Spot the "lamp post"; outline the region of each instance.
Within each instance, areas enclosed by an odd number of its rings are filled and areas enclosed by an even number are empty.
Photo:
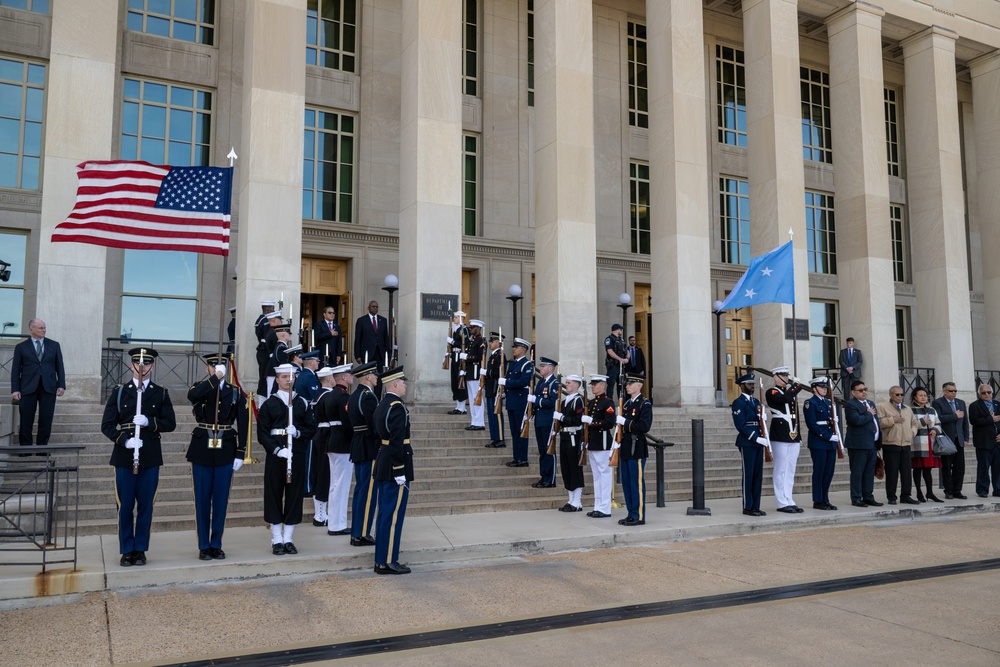
[[[626,292],[622,292],[618,298],[618,307],[622,309],[622,313],[623,339],[627,346],[628,336],[628,311],[631,306],[631,296]],[[620,372],[616,385],[620,397],[623,389],[623,379]]]
[[[506,298],[512,302],[513,324],[513,333],[514,337],[518,337],[517,308],[517,303],[523,298],[521,286],[515,283],[508,288],[508,296]]]
[[[720,350],[721,346],[721,317],[725,311],[720,310],[723,305],[722,300],[715,300],[712,304],[713,313],[716,317],[715,343],[716,351],[715,359],[716,367],[716,407],[724,407],[723,394],[723,367],[724,353]]]
[[[388,274],[384,280],[384,286],[381,288],[388,293],[389,301],[389,305],[390,345],[392,349],[389,355],[388,365],[394,367],[396,364],[396,320],[393,307],[393,298],[394,294],[398,289],[398,277],[394,274]]]

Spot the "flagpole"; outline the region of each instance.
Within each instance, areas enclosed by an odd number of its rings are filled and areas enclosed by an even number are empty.
[[[227,291],[228,257],[228,250],[223,256],[223,265],[221,277],[221,289],[220,306],[218,355],[221,360],[223,352],[223,339],[226,329],[225,314],[229,311],[226,307]],[[229,160],[229,167],[232,169],[237,158],[234,147],[231,147],[231,151],[226,155]],[[235,342],[234,340],[233,360],[235,360]],[[233,365],[231,359],[230,365]]]
[[[798,374],[797,361],[797,346],[798,338],[796,312],[796,300],[793,292],[792,307],[792,322],[793,344],[793,356],[792,377],[796,377]],[[793,241],[794,234],[793,230],[790,226],[788,231],[790,242]],[[793,277],[794,275],[794,244],[792,250],[792,255]]]

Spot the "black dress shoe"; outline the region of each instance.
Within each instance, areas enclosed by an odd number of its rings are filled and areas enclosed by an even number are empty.
[[[284,544],[284,549],[286,554],[293,555],[298,553],[298,551],[294,544],[290,542]]]
[[[968,498],[964,495],[960,493],[954,493],[953,495],[955,499],[961,499],[963,500]]]
[[[804,509],[795,505],[791,506],[795,512],[798,513],[804,513]]]
[[[350,542],[351,546],[362,547],[371,546],[375,544],[375,541],[369,537],[363,537],[357,538],[351,537]]]
[[[555,484],[542,481],[540,481],[530,485],[534,488],[551,488],[555,487]]]
[[[745,515],[750,516],[758,516],[755,512],[755,510],[749,509],[743,509],[742,513]]]
[[[408,566],[402,565],[395,561],[388,564],[388,568],[392,571],[393,574],[407,574],[411,572],[411,570]]]
[[[950,500],[955,498],[954,494],[950,493],[945,493],[945,499]]]
[[[984,493],[977,493],[977,496],[980,498],[987,498],[988,496],[988,494]]]
[[[470,431],[481,431],[485,430],[485,427],[481,426],[475,426],[471,425],[466,427],[465,426],[465,430]]]
[[[865,500],[866,505],[869,506],[876,507],[880,507],[884,505],[883,503],[876,501],[873,499],[871,500]]]
[[[328,536],[335,536],[350,535],[351,531],[349,527],[341,530],[334,531],[328,530]]]
[[[212,548],[210,551],[211,558],[217,560],[222,560],[226,558],[225,552],[220,548]]]
[[[199,560],[211,560],[212,557],[210,549],[201,549],[199,552]]]
[[[283,555],[286,553],[284,543],[273,543],[272,546],[272,555]]]
[[[140,551],[133,551],[132,556],[134,565],[138,566],[142,566],[146,565],[147,561],[146,557],[144,552]]]
[[[910,497],[904,497],[900,499],[900,504],[919,505],[920,502]]]
[[[633,526],[644,525],[646,522],[639,520],[632,517],[627,517],[625,519],[618,521],[622,525],[629,526]]]
[[[495,441],[495,443],[487,446],[494,448],[504,448],[508,445],[503,441]]]
[[[120,565],[124,567],[129,567],[135,564],[134,563],[133,552],[128,552],[130,553],[122,554],[120,561]]]
[[[835,511],[838,509],[837,507],[829,503],[827,503],[826,509],[828,510]]]
[[[505,464],[506,467],[515,468],[528,467],[529,465],[528,461],[522,461],[512,460]]]
[[[455,415],[466,414],[464,413],[466,412],[455,409],[453,409],[446,413],[449,415]]]
[[[316,526],[317,527],[327,526],[328,525],[328,521],[327,520],[323,520],[321,521],[314,518],[312,521],[312,525]]]
[[[598,511],[594,511],[588,515],[592,518],[609,518],[612,516],[609,514]]]
[[[889,499],[888,502],[889,505],[897,505],[897,500],[893,499]],[[919,504],[918,502],[917,504]]]
[[[387,575],[393,573],[389,569],[387,564],[380,564],[376,563],[374,566],[374,573],[380,575]]]
[[[832,507],[828,503],[814,502],[813,504],[813,508],[819,510],[828,510]]]
[[[853,501],[851,502],[852,506],[864,508],[868,507],[867,503],[863,501]]]
[[[797,512],[794,506],[784,506],[786,507],[781,507],[777,508],[777,512],[789,513],[793,514]]]
[[[625,525],[627,520],[627,516],[626,518],[620,519],[618,522],[619,525]]]

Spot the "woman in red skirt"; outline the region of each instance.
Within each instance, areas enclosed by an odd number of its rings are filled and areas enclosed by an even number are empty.
[[[934,455],[932,445],[934,437],[941,432],[941,426],[936,411],[930,406],[928,394],[924,388],[915,388],[911,396],[911,407],[920,424],[920,428],[914,438],[911,449],[912,471],[917,500],[921,503],[925,502],[925,496],[922,491],[921,482],[921,476],[927,488],[926,501],[944,502],[933,494],[932,469],[941,467],[941,459]]]

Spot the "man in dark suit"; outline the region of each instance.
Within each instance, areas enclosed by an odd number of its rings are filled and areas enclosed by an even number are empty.
[[[843,394],[846,401],[850,398],[850,390],[852,383],[856,380],[860,380],[862,376],[863,360],[863,356],[860,350],[855,347],[855,342],[852,336],[846,339],[846,347],[840,351],[839,358],[839,362]]]
[[[333,305],[327,305],[323,311],[323,318],[318,320],[313,324],[315,349],[319,350],[325,366],[333,366],[340,365],[342,350],[342,339],[340,325],[335,321],[336,311]]]
[[[876,405],[867,399],[867,388],[862,380],[854,380],[850,387],[851,398],[844,405],[844,416],[848,426],[844,442],[845,447],[848,451],[850,472],[850,492],[852,505],[857,507],[882,506],[883,504],[875,500],[873,493],[876,462],[876,443],[880,436]]]
[[[629,361],[625,364],[626,374],[632,376],[638,376],[645,377],[646,373],[646,362],[643,351],[636,344],[636,337],[630,336],[628,340],[628,346],[626,349],[626,356]]]
[[[965,473],[965,447],[969,439],[969,422],[966,412],[966,403],[957,397],[957,389],[955,383],[947,382],[943,384],[943,396],[933,401],[933,408],[937,411],[944,433],[949,436],[956,445],[957,454],[941,456],[942,468],[942,480],[946,499],[967,499],[961,492]]]
[[[384,369],[386,358],[390,353],[390,346],[387,319],[378,314],[379,307],[378,302],[373,300],[368,305],[368,312],[356,321],[354,345],[354,355],[356,363],[364,363],[368,361],[376,361],[380,372]]]
[[[976,491],[980,498],[988,497],[992,482],[993,496],[1000,497],[1000,416],[993,398],[993,392],[990,385],[984,384],[978,388],[978,399],[969,406],[969,419],[973,428],[973,442],[976,450],[977,462]]]
[[[48,444],[54,412],[56,397],[63,395],[65,390],[65,372],[59,343],[45,337],[46,325],[41,319],[33,319],[28,322],[30,337],[15,346],[11,370],[11,397],[19,402],[20,425],[19,440],[21,446],[32,446],[32,429],[37,408],[39,413],[37,445],[44,446]]]

